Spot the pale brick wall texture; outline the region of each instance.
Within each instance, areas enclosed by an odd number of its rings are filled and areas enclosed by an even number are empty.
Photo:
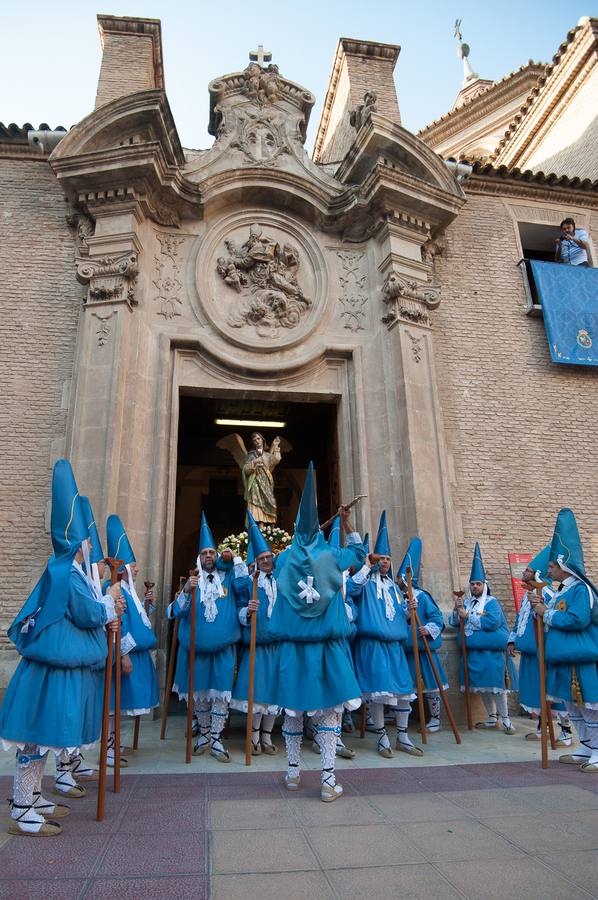
[[[52,545],[45,530],[45,515],[50,496],[52,454],[61,455],[67,420],[67,404],[62,402],[73,368],[78,317],[84,289],[75,280],[73,239],[65,219],[68,207],[47,161],[0,159],[0,319],[1,323],[0,362],[2,392],[0,408],[0,526],[0,673],[5,667],[2,662],[11,646],[5,631],[45,566]]]
[[[598,444],[598,373],[596,369],[552,363],[542,319],[527,317],[522,310],[525,300],[512,221],[503,198],[469,193],[467,203],[447,232],[447,252],[436,263],[444,300],[432,316],[439,389],[449,452],[454,455],[457,483],[453,490],[454,505],[462,520],[463,542],[459,547],[463,588],[468,579],[475,540],[480,544],[491,586],[500,599],[505,600],[512,620],[512,595],[507,557],[508,551],[538,551],[550,540],[558,508],[569,505],[575,512],[582,537],[588,574],[598,579],[598,508],[596,502],[596,448]]]
[[[153,56],[153,40],[150,35],[132,34],[119,34],[107,33],[104,38],[103,54],[95,106],[98,107],[117,98],[131,93],[156,87]]]

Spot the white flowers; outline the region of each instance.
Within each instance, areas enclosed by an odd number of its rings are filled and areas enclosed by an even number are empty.
[[[268,542],[271,546],[274,553],[279,553],[287,547],[291,542],[292,538],[290,534],[280,527],[271,525],[261,525],[260,530]],[[232,550],[234,556],[247,557],[248,539],[247,531],[243,531],[238,534],[232,534],[228,536],[222,541],[218,547],[218,552],[221,553],[226,549]]]

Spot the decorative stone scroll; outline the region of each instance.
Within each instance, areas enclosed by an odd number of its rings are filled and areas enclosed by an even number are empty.
[[[440,303],[441,287],[428,282],[420,282],[408,279],[392,270],[387,276],[382,289],[382,298],[387,308],[386,314],[382,317],[382,321],[390,330],[401,320],[425,325],[429,324],[428,310],[437,308]]]
[[[299,251],[290,243],[280,245],[275,239],[264,234],[262,226],[258,224],[251,224],[246,242],[238,246],[230,237],[223,242],[229,255],[220,255],[216,261],[216,271],[229,290],[238,294],[238,299],[229,312],[228,323],[232,328],[240,328],[246,325],[254,326],[258,335],[264,337],[276,337],[280,328],[292,329],[299,325],[313,301],[305,295],[297,277],[301,259]]]
[[[341,317],[344,321],[344,327],[354,332],[364,329],[364,322],[366,314],[367,295],[366,291],[367,271],[363,271],[363,265],[365,258],[365,252],[356,250],[350,251],[339,250],[336,255],[342,265],[342,271],[339,275],[339,280],[342,292],[338,299],[342,306]]]
[[[138,260],[136,252],[129,252],[119,256],[108,256],[95,258],[87,257],[80,257],[76,259],[76,265],[77,279],[80,283],[89,285],[88,294],[88,303],[109,302],[126,302],[131,306],[137,303],[135,296],[136,281],[138,273]]]

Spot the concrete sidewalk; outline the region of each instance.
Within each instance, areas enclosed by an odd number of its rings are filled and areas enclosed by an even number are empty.
[[[0,897],[15,900],[120,898],[246,900],[377,900],[381,898],[502,898],[585,898],[598,896],[598,780],[554,763],[545,773],[529,762],[474,765],[350,770],[344,774],[345,796],[332,805],[320,803],[318,773],[306,771],[300,793],[287,793],[279,773],[259,772],[171,775],[124,775],[121,795],[108,795],[106,822],[95,823],[95,790],[82,800],[71,802],[72,812],[60,837],[40,840],[8,838],[0,848]],[[9,779],[1,778],[1,788],[10,791]]]

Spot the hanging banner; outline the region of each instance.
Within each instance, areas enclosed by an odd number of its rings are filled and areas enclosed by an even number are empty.
[[[598,269],[531,260],[531,270],[543,312],[543,318],[552,360],[557,363],[591,366],[598,366]]]
[[[508,558],[511,574],[511,582],[516,612],[518,612],[526,589],[522,586],[521,577],[524,570],[532,560],[532,553],[521,553],[509,552]]]

